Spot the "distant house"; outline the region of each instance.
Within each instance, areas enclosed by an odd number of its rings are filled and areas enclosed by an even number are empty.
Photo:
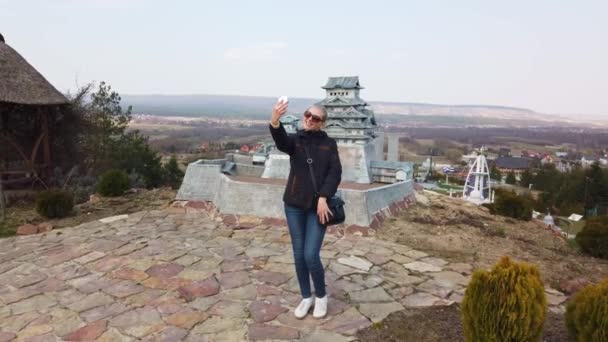
[[[249,146],[245,144],[246,145],[242,145],[240,149],[241,152],[248,153],[250,150]]]
[[[580,160],[582,166],[584,167],[588,167],[592,165],[594,163],[599,161],[597,157],[593,156],[585,155],[583,155]]]
[[[498,153],[498,157],[510,157],[511,155],[511,150],[508,148],[503,148],[505,147],[501,148],[500,148]]]
[[[555,156],[559,158],[566,158],[568,156],[568,152],[561,152],[559,151],[555,153]]]
[[[517,177],[524,171],[530,169],[531,165],[531,160],[527,158],[507,157],[499,157],[494,160],[494,164],[499,171],[503,174],[513,172]]]
[[[555,159],[551,156],[549,155],[545,155],[541,158],[540,162],[542,165],[553,164],[555,163]]]
[[[606,157],[601,157],[603,158],[599,158],[599,160],[598,160],[600,164],[600,165],[607,166],[608,164],[608,158]]]

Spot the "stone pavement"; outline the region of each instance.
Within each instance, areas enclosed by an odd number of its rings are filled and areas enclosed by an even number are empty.
[[[348,341],[356,340],[356,331],[383,319],[390,313],[408,307],[450,304],[461,300],[472,266],[465,264],[451,264],[407,247],[368,237],[327,235],[322,253],[330,297],[328,318],[317,320],[309,316],[303,320],[295,320],[293,310],[300,299],[287,227],[261,224],[245,229],[232,228],[201,213],[161,210],[144,212],[97,221],[42,234],[0,240],[0,341],[230,341],[263,340]]]

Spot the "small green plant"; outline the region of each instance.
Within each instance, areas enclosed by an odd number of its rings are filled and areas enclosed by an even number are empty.
[[[51,189],[39,193],[36,199],[36,209],[39,214],[47,218],[60,218],[68,216],[72,211],[74,207],[74,200],[71,193],[63,190],[55,189]]]
[[[578,292],[568,301],[566,308],[566,323],[569,333],[579,342],[603,342],[608,341],[608,279],[607,279],[596,285],[589,285]]]
[[[513,192],[500,189],[496,191],[495,202],[491,204],[483,204],[490,209],[490,213],[513,218],[526,221],[531,220],[534,204],[531,198],[520,196]]]
[[[461,316],[467,341],[539,341],[542,333],[547,304],[544,292],[544,287],[537,268],[532,264],[512,262],[510,258],[505,256],[495,265],[491,271],[479,270],[475,271],[465,293],[461,308]]]
[[[179,188],[184,176],[184,172],[179,168],[176,157],[172,156],[167,163],[163,166],[163,170],[165,181],[171,188],[175,189]]]
[[[119,170],[110,170],[103,175],[97,186],[97,190],[102,196],[113,197],[122,195],[130,186],[129,177],[127,173],[123,171]]]
[[[601,216],[599,217],[593,217],[587,220],[584,227],[582,229],[576,236],[576,242],[584,252],[596,257],[601,258],[608,259],[608,216]]]

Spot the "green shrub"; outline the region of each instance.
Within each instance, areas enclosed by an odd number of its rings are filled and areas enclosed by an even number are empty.
[[[74,200],[71,193],[63,190],[55,189],[51,189],[39,193],[36,199],[36,209],[39,214],[47,218],[60,218],[68,216],[72,212],[74,205]]]
[[[520,196],[513,192],[502,190],[497,190],[495,196],[495,202],[491,205],[488,206],[491,213],[514,218],[521,220],[527,221],[531,220],[534,203],[530,198]]]
[[[184,171],[180,170],[176,159],[173,155],[163,167],[164,176],[165,180],[165,183],[175,189],[179,188],[182,182],[184,175]]]
[[[566,325],[571,335],[579,342],[604,342],[608,341],[608,279],[596,285],[589,285],[578,292],[568,301],[566,308]]]
[[[127,173],[123,171],[119,170],[110,170],[104,174],[99,182],[97,187],[97,191],[103,196],[113,197],[122,195],[130,186],[129,177]]]
[[[540,341],[547,305],[544,291],[544,287],[537,268],[530,264],[512,262],[509,257],[503,257],[493,268],[490,272],[483,270],[475,271],[465,293],[461,308],[461,316],[467,341]]]
[[[601,216],[599,217],[593,217],[587,220],[584,227],[582,229],[576,236],[576,241],[583,251],[593,256],[601,258],[608,259],[608,216]]]

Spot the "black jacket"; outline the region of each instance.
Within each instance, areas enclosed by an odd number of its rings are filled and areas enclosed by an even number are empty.
[[[303,209],[316,208],[317,199],[315,195],[308,165],[306,161],[307,157],[304,148],[305,144],[313,161],[314,174],[320,197],[331,198],[336,192],[341,180],[342,169],[338,152],[336,141],[322,131],[310,131],[298,130],[296,134],[288,135],[281,123],[277,129],[269,125],[270,131],[278,149],[290,156],[290,171],[283,199],[286,204]]]

